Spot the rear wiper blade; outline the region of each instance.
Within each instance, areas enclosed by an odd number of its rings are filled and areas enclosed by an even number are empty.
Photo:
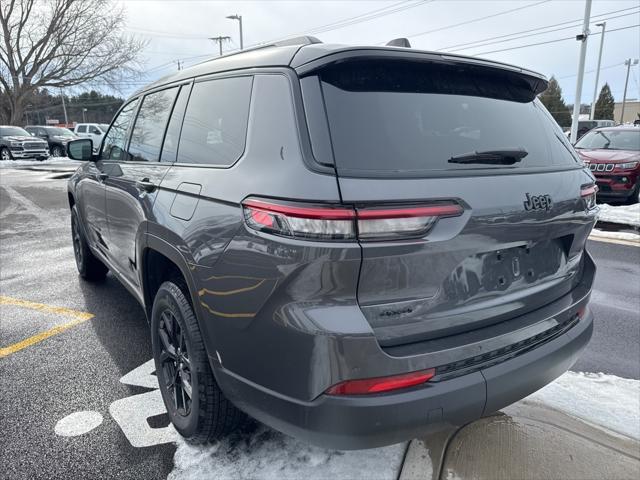
[[[481,164],[512,165],[521,160],[529,154],[524,148],[518,148],[516,149],[503,149],[480,151],[471,152],[453,156],[448,161],[448,163],[467,164],[477,163]]]

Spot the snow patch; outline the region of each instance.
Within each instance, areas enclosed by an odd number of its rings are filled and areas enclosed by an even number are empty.
[[[214,445],[206,446],[191,446],[180,438],[174,460],[175,466],[167,480],[190,479],[235,479],[242,478],[287,480],[285,479],[324,480],[334,478],[365,479],[369,480],[382,479],[397,479],[400,470],[407,444],[403,443],[388,447],[355,451],[344,451],[328,450],[312,446],[270,429],[259,424],[253,432],[232,435]]]
[[[601,373],[586,373],[569,371],[550,384],[526,398],[524,401],[543,404],[593,424],[636,439],[640,439],[640,380],[628,379]]]
[[[48,159],[40,161],[33,159],[20,159],[16,160],[0,161],[0,168],[12,168],[26,166],[36,166],[61,164],[68,165],[80,165],[82,162],[71,159],[67,157],[49,157]]]
[[[628,225],[635,227],[640,227],[640,202],[632,205],[626,205],[614,206],[607,204],[599,204],[600,209],[598,217],[599,221]]]
[[[605,238],[623,240],[631,241],[640,243],[640,234],[629,232],[616,232],[599,230],[594,228],[591,233],[590,237],[595,239],[600,238]]]

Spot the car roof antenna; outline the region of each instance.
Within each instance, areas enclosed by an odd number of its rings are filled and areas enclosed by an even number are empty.
[[[398,47],[411,48],[410,41],[406,38],[395,38],[397,39],[393,39],[386,44],[386,46]]]

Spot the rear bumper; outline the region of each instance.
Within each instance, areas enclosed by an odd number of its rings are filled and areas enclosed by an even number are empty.
[[[246,381],[221,367],[215,367],[216,377],[226,396],[250,415],[276,429],[314,444],[339,449],[371,448],[403,441],[453,425],[462,425],[506,406],[528,395],[552,381],[572,366],[591,338],[594,318],[588,309],[583,318],[568,331],[539,347],[496,365],[454,378],[395,393],[366,396],[335,396],[323,395],[308,403],[283,396]]]

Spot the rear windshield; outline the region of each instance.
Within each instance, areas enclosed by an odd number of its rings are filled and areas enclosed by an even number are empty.
[[[640,151],[640,127],[637,131],[629,130],[598,130],[589,132],[582,137],[577,143],[575,147],[579,149],[600,149],[619,150]]]
[[[509,72],[501,74],[491,69],[399,61],[352,61],[321,71],[320,76],[336,166],[339,172],[356,175],[412,175],[430,174],[440,171],[518,168],[562,167],[579,165],[579,160],[557,125],[524,82],[516,74]],[[448,162],[453,157],[476,152],[523,149],[528,153],[521,161],[511,165],[463,164]]]

